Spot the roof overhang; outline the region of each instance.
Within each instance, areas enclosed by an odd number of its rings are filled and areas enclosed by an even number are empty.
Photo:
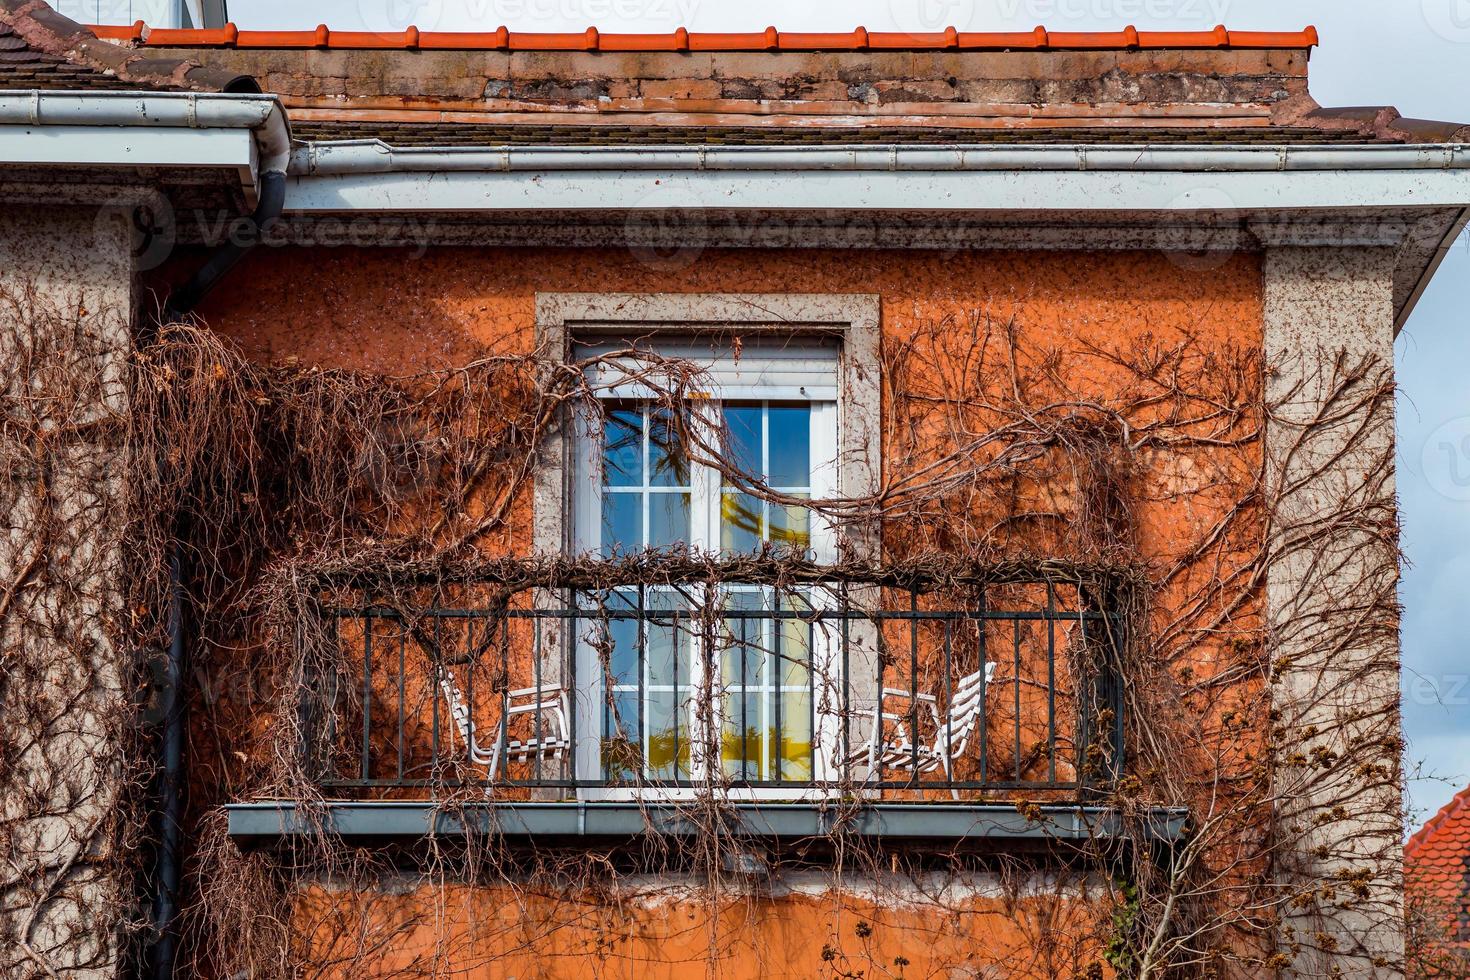
[[[237,174],[248,204],[254,206],[260,174],[286,171],[290,154],[289,127],[279,101],[274,96],[204,93],[30,91],[0,92],[0,165],[34,170],[53,167],[80,168],[102,174],[151,168],[226,170]]]
[[[509,218],[535,229],[598,216],[603,223],[636,221],[640,215],[676,212],[750,216],[752,222],[771,216],[840,215],[859,221],[902,218],[936,223],[992,221],[1013,230],[1028,223],[1053,228],[1071,223],[1101,228],[1204,224],[1213,235],[1176,238],[1180,250],[1241,247],[1238,240],[1217,234],[1223,221],[1251,229],[1257,244],[1352,244],[1402,247],[1395,292],[1397,324],[1401,324],[1470,215],[1470,147],[1464,144],[1228,145],[1223,144],[754,146],[582,147],[539,146],[398,148],[373,140],[304,144],[292,156],[286,213],[303,219],[339,216]],[[704,245],[724,244],[705,226],[698,228]],[[843,244],[814,234],[811,245]],[[1071,247],[1096,247],[1078,239]]]

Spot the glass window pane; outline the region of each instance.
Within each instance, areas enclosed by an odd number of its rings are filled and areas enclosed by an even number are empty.
[[[615,693],[610,697],[606,707],[608,713],[602,743],[602,764],[608,779],[619,781],[634,779],[641,775],[643,764],[641,737],[641,712],[637,691]]]
[[[649,485],[687,487],[689,483],[689,461],[675,417],[668,409],[655,409],[649,413]]]
[[[690,535],[690,495],[686,493],[651,493],[649,497],[649,526],[648,544],[649,548],[660,548],[688,542]]]
[[[637,410],[615,410],[608,413],[604,427],[603,480],[605,486],[638,486],[642,484],[642,453],[641,412]]]
[[[798,505],[786,505],[770,504],[768,509],[770,525],[769,530],[769,539],[773,545],[803,552],[809,549],[811,544],[810,523],[810,514],[808,508]]]
[[[770,621],[751,617],[727,619],[725,645],[722,654],[722,682],[728,689],[756,685],[762,683],[762,669],[765,657]],[[764,594],[759,591],[733,591],[726,594],[725,601],[727,609],[745,611],[758,611],[764,608]]]
[[[763,754],[762,732],[764,728],[762,714],[764,699],[760,694],[731,694],[724,699],[724,717],[721,735],[722,770],[730,778],[755,780],[763,777]]]
[[[769,416],[770,464],[769,485],[773,487],[809,487],[811,483],[810,407],[806,405],[794,406],[773,406],[768,409]]]
[[[811,698],[808,692],[786,692],[781,695],[781,727],[780,738],[775,742],[779,746],[781,779],[786,780],[804,781],[813,779],[813,750]]]
[[[602,495],[602,553],[609,556],[616,551],[626,552],[643,548],[643,535],[642,494],[634,492],[609,492]]]
[[[691,625],[688,619],[676,620],[670,613],[688,608],[687,600],[678,593],[662,590],[651,590],[646,595],[645,602],[650,615],[645,625],[646,658],[648,665],[647,684],[652,685],[674,685],[676,678],[682,690],[686,688],[690,681],[688,657],[684,655]]]
[[[638,681],[638,623],[632,619],[612,618],[607,623],[607,639],[611,645],[608,652],[607,683],[614,685],[636,685]]]
[[[814,627],[811,623],[796,618],[787,618],[780,621],[780,635],[778,683],[784,687],[797,686],[806,687],[810,685],[811,638]],[[783,608],[794,611],[807,609],[806,603],[799,599],[783,602]]]
[[[755,479],[763,479],[762,460],[762,406],[725,405],[723,412],[729,443],[727,447],[728,459],[735,468]]]
[[[687,777],[689,773],[690,741],[684,718],[685,713],[676,701],[673,692],[650,692],[647,701],[648,723],[649,728],[647,754],[649,777],[657,779],[668,780]]]
[[[725,492],[722,499],[721,518],[721,548],[728,553],[746,553],[757,550],[762,539],[762,501],[748,494]]]

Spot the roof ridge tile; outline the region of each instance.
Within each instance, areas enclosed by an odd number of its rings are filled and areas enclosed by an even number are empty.
[[[92,26],[97,37],[149,47],[193,47],[383,49],[421,50],[436,49],[634,51],[756,51],[972,50],[1308,49],[1319,44],[1317,30],[1311,26],[1295,32],[1231,31],[1221,25],[1209,31],[1139,31],[1131,25],[1114,32],[1051,32],[1040,26],[1029,32],[961,32],[952,26],[933,32],[870,31],[860,26],[845,32],[783,32],[772,26],[757,32],[694,32],[682,27],[667,33],[608,33],[591,26],[580,32],[518,32],[501,26],[492,32],[433,32],[410,26],[401,32],[336,31],[323,24],[313,30],[287,31],[240,30],[233,22],[214,29],[152,29],[140,21],[130,26]]]

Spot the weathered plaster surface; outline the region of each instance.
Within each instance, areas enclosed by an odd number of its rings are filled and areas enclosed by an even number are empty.
[[[1392,380],[1392,248],[1278,247],[1268,250],[1264,267],[1267,399],[1274,406],[1267,437],[1267,489],[1274,502],[1268,538],[1267,614],[1274,665],[1280,833],[1292,852],[1281,856],[1283,885],[1327,882],[1322,901],[1286,918],[1286,937],[1301,947],[1290,968],[1296,976],[1394,976],[1402,971],[1398,678],[1397,605],[1397,525],[1393,477],[1394,426],[1390,385]],[[1361,763],[1327,770],[1317,759],[1350,753]],[[1342,380],[1357,367],[1367,372],[1362,381],[1346,386]]]
[[[5,676],[0,683],[0,707],[6,726],[0,787],[0,847],[10,858],[0,896],[0,974],[112,977],[119,966],[117,922],[125,899],[121,869],[112,864],[122,774],[120,732],[126,706],[121,659],[112,623],[120,613],[118,534],[124,520],[119,451],[105,424],[126,411],[125,381],[132,300],[132,243],[130,227],[93,208],[20,208],[0,222],[0,354],[12,407],[40,404],[45,415],[32,432],[11,432],[5,438],[7,472],[0,484],[0,579],[10,591],[0,636]]]

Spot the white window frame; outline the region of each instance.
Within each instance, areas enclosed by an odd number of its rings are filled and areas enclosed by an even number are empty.
[[[574,495],[577,502],[573,533],[573,553],[599,555],[602,549],[602,430],[588,427],[576,433],[573,474]],[[601,779],[600,745],[593,732],[601,733],[606,690],[596,651],[589,642],[576,643],[578,688],[575,699],[579,737],[575,758],[580,778]],[[834,699],[819,697],[824,684],[832,691],[841,681],[835,646],[825,629],[813,629],[810,655],[813,707],[813,780],[819,783],[836,779],[830,750],[841,721],[833,712],[819,710],[818,703],[832,705]],[[713,554],[719,552],[723,499],[727,491],[717,470],[693,461],[690,465],[690,525],[687,545],[694,551]],[[813,500],[829,499],[837,494],[836,468],[838,433],[836,400],[809,400],[810,483],[805,489]],[[686,656],[689,669],[683,688],[691,697],[675,708],[685,714],[684,725],[696,748],[707,743],[708,733],[698,732],[697,692],[711,682],[702,669],[708,658],[700,654],[697,639],[690,637]],[[803,399],[804,392],[781,386],[745,389],[727,400],[719,389],[704,393],[712,407],[704,421],[717,424],[725,403],[772,402],[792,403]],[[835,529],[819,511],[809,510],[810,558],[821,564],[836,560]],[[690,762],[690,781],[708,782],[711,770],[721,764],[694,751]],[[788,791],[771,786],[749,790],[764,797],[811,792],[809,787]],[[714,729],[721,730],[727,698],[713,699]],[[644,729],[641,740],[646,740],[651,699],[646,696],[640,714]],[[644,456],[643,477],[648,480],[646,437],[639,444]],[[622,400],[615,391],[604,392],[607,401]],[[674,791],[673,787],[657,786],[662,796]],[[601,799],[620,791],[598,791]],[[763,439],[763,451],[769,455],[769,439]],[[772,621],[754,620],[768,630]],[[771,685],[773,695],[780,696],[779,685]],[[680,492],[653,488],[652,493]],[[767,758],[763,739],[761,758]],[[763,412],[763,427],[769,417]]]
[[[879,304],[876,296],[731,294],[537,294],[537,342],[549,361],[564,363],[573,356],[573,342],[599,337],[637,338],[656,345],[660,338],[720,331],[743,336],[773,335],[798,345],[804,337],[836,338],[839,344],[835,399],[821,402],[779,387],[731,392],[728,401],[810,401],[827,406],[813,416],[813,496],[855,497],[875,492],[879,481]],[[548,441],[537,474],[534,536],[537,553],[585,553],[601,547],[581,529],[601,529],[600,498],[592,480],[582,477],[600,465],[600,439],[578,438],[579,420],[567,418],[558,434]],[[874,556],[877,528],[845,527],[839,532],[812,511],[812,549],[820,561]],[[579,743],[574,764],[578,777],[600,780],[600,713],[588,707],[600,703],[599,691],[577,690]],[[692,489],[691,513],[707,515],[693,520],[691,545],[715,548],[721,490],[718,475],[707,469],[701,487]],[[819,794],[834,754],[814,750],[816,788],[750,788],[743,793],[763,799]],[[647,788],[597,788],[578,792],[583,799],[608,799],[642,795],[677,796],[697,790],[660,786]],[[818,713],[814,705],[813,743],[835,742],[840,721],[834,715]],[[814,673],[821,658],[830,672],[831,655],[818,651],[817,629],[812,654]],[[564,651],[576,639],[560,635],[542,649]],[[598,676],[598,672],[578,663],[578,676]],[[542,674],[551,677],[561,668],[547,663]]]

